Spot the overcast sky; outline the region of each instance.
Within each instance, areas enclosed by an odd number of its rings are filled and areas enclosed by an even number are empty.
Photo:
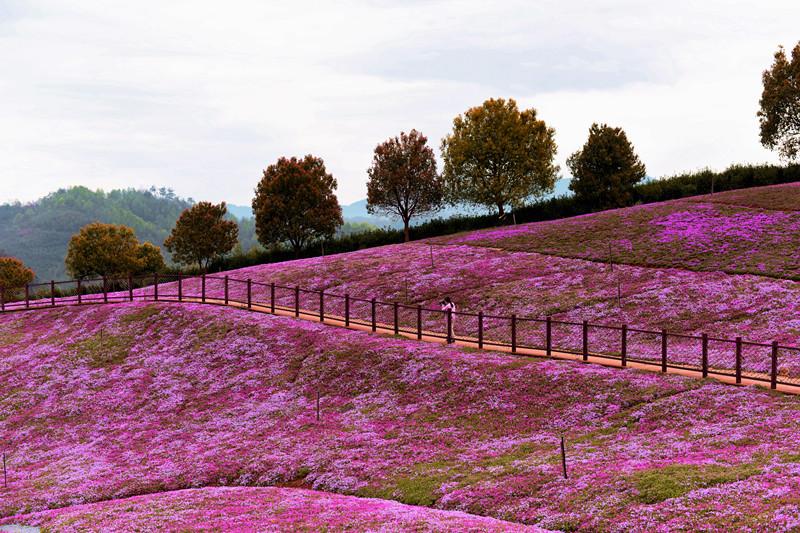
[[[306,3],[297,1],[115,1],[23,2],[0,0],[0,201],[34,199],[60,187],[79,184],[97,188],[168,186],[181,196],[248,205],[262,170],[281,156],[312,154],[322,157],[338,181],[340,202],[348,203],[365,196],[366,172],[376,143],[410,128],[422,130],[436,150],[456,115],[490,97],[514,97],[523,107],[533,107],[556,132],[562,174],[566,157],[582,145],[593,121],[624,127],[652,177],[705,167],[720,169],[737,162],[778,161],[758,144],[757,112],[761,72],[769,66],[779,44],[791,48],[800,38],[800,1],[672,1],[668,2],[555,0],[530,2],[470,1],[383,1]]]

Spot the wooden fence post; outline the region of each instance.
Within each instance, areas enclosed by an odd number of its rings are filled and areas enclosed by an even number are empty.
[[[667,331],[664,329],[662,329],[661,334],[661,369],[662,373],[667,373]]]
[[[55,281],[51,280],[50,284],[51,302],[51,306],[55,307],[56,303],[55,302]]]
[[[320,322],[324,322],[324,290],[320,290],[319,309],[320,307],[319,314],[319,320]]]
[[[742,379],[742,337],[736,337],[736,354],[735,365],[736,383],[741,385]]]
[[[371,301],[371,330],[372,332],[376,332],[377,327],[376,326],[376,301],[374,297]]]
[[[394,330],[394,335],[399,335],[399,306],[398,302],[394,302],[393,307]]]
[[[270,288],[270,309],[272,314],[276,314],[276,302],[275,283],[271,281]]]
[[[224,299],[224,304],[225,306],[229,305],[229,276],[225,275],[223,279]]]
[[[701,361],[702,375],[703,379],[708,377],[708,336],[705,332],[702,335],[702,359]]]
[[[104,303],[108,303],[108,294],[107,279],[104,275],[102,279],[103,283],[103,295]]]
[[[584,320],[582,323],[582,359],[584,362],[588,361],[588,321]]]
[[[422,339],[422,309],[421,305],[417,305],[417,339],[420,340]]]
[[[552,354],[552,321],[551,316],[546,316],[546,333],[545,337],[546,337],[545,341],[546,347],[546,356],[551,358]]]
[[[561,437],[561,444],[560,442],[561,447],[562,469],[564,478],[566,479],[568,478],[566,461],[565,444],[563,434]]]
[[[772,342],[771,365],[771,389],[777,389],[778,360],[778,344],[777,340]]]
[[[252,281],[249,277],[247,280],[247,308],[250,309],[252,308]]]
[[[295,317],[299,317],[300,313],[300,291],[299,286],[295,286]]]
[[[511,349],[512,353],[516,353],[517,349],[517,319],[516,314],[511,314]]]
[[[78,303],[80,305],[82,302],[82,284],[81,279],[78,279],[77,282]]]
[[[133,293],[133,276],[129,274],[128,278],[129,292],[129,301],[133,302],[134,298]]]
[[[183,277],[181,272],[179,272],[178,275],[178,301],[181,302],[183,301],[182,293]]]
[[[206,275],[204,272],[201,276],[201,302],[204,303],[206,302]]]
[[[158,302],[158,287],[159,283],[158,272],[154,273],[154,300]]]
[[[2,286],[0,286],[0,312],[4,312],[5,310],[5,288]]]
[[[628,326],[623,324],[621,334],[622,338],[621,339],[621,366],[626,368],[627,364],[627,342]]]
[[[484,318],[483,311],[479,311],[478,316],[478,349],[483,349],[484,339],[483,340],[484,330]]]
[[[349,327],[350,325],[350,298],[349,293],[345,293],[345,327]]]
[[[29,284],[25,284],[25,307],[26,309],[30,307],[30,291]]]

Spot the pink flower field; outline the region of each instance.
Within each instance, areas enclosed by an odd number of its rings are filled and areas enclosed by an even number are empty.
[[[491,530],[512,526],[461,514],[438,514],[382,502],[335,497],[305,490],[388,500],[558,530],[606,531],[729,530],[793,529],[800,526],[800,459],[796,446],[800,425],[800,398],[684,378],[558,361],[530,359],[420,343],[232,309],[189,304],[137,303],[0,314],[0,439],[8,455],[9,487],[0,491],[0,515],[5,523],[43,524],[59,530],[84,521],[123,529],[174,515],[177,529],[185,521],[215,529],[238,508],[243,529],[319,528],[453,530],[472,527]],[[562,477],[559,441],[565,436],[569,479]],[[243,496],[226,487],[250,487]],[[207,491],[171,492],[213,486]],[[319,393],[320,419],[315,415]]]
[[[285,531],[342,531],[389,532],[402,531],[467,533],[474,532],[539,532],[540,528],[469,515],[455,511],[441,511],[373,499],[365,499],[307,490],[286,488],[214,487],[161,493],[76,506],[14,517],[6,520],[8,524],[18,522],[58,531],[160,531],[181,532],[190,530]]]

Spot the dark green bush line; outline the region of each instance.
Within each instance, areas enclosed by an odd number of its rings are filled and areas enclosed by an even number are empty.
[[[634,192],[634,203],[638,204],[658,202],[711,193],[712,182],[716,192],[800,181],[800,164],[786,166],[768,165],[735,165],[722,172],[705,170],[649,181],[636,186]],[[458,216],[446,219],[435,219],[411,228],[411,238],[416,240],[510,224],[514,222],[510,215],[501,221],[496,215]],[[596,211],[592,206],[583,204],[571,196],[561,196],[537,202],[515,210],[514,215],[517,223],[522,223],[552,220],[590,213]],[[403,242],[403,230],[380,229],[341,237],[325,242],[324,249],[326,254],[350,252],[362,249]],[[212,264],[209,270],[213,272],[240,268],[259,264],[291,260],[295,258],[294,252],[286,249],[259,250],[227,257]],[[302,250],[299,256],[303,258],[320,256],[323,248],[318,242]]]

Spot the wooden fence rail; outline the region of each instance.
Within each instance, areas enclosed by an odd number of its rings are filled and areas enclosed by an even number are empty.
[[[459,343],[483,349],[497,349],[518,353],[557,357],[570,356],[585,362],[613,362],[615,366],[645,368],[662,372],[675,371],[694,372],[700,377],[724,378],[735,383],[759,383],[774,389],[783,385],[800,389],[800,347],[746,341],[737,336],[733,339],[659,331],[632,328],[625,324],[616,326],[559,320],[548,317],[497,316],[484,313],[454,312],[414,305],[360,298],[326,291],[220,276],[203,275],[194,277],[155,275],[147,276],[54,281],[13,288],[0,287],[0,312],[44,309],[70,305],[102,304],[138,301],[168,301],[230,305],[266,312],[314,319],[324,323],[333,323],[417,338]],[[303,306],[306,297],[309,305]]]

